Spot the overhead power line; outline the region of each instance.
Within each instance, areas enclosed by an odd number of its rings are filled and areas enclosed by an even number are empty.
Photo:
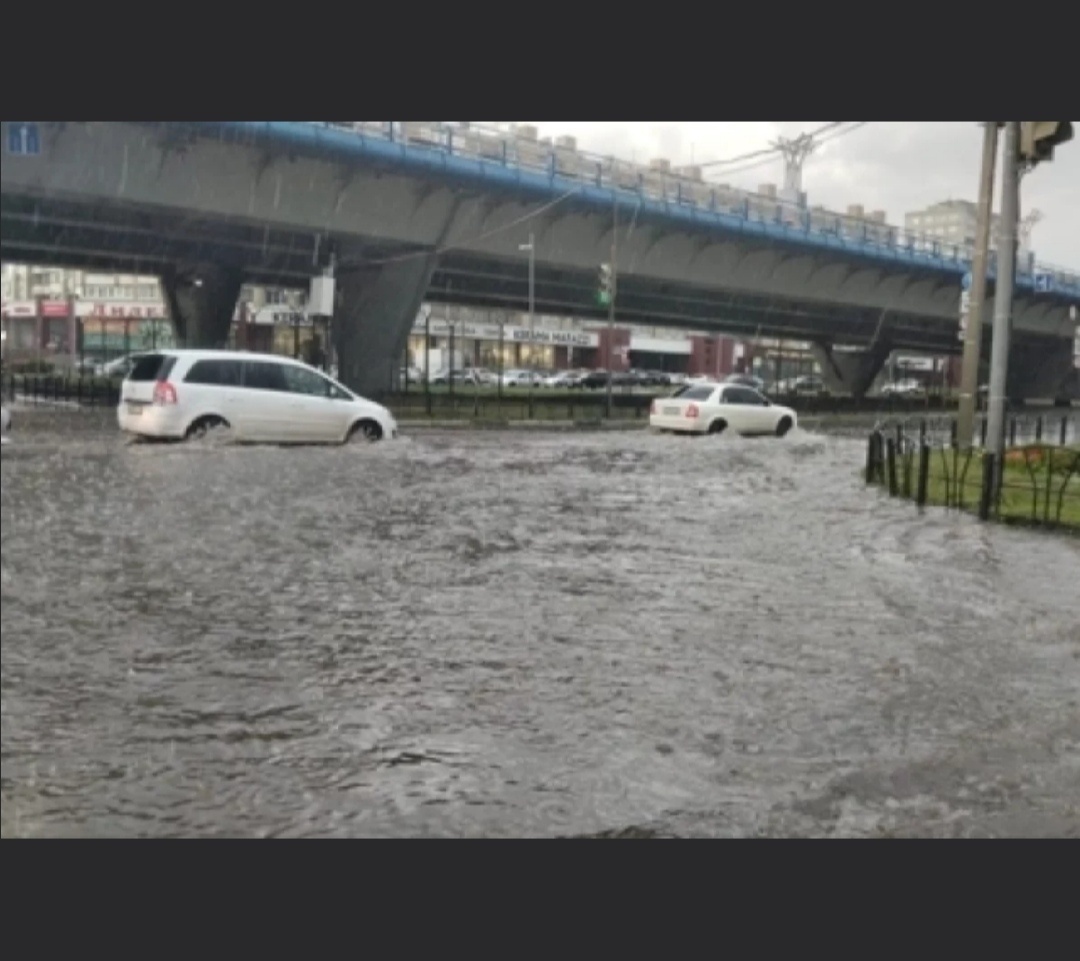
[[[764,148],[734,157],[721,160],[709,161],[692,165],[704,169],[720,166],[733,165],[757,158],[768,156],[772,158],[781,155],[777,147],[773,146],[768,148]],[[816,130],[800,136],[814,138],[821,134],[841,126],[844,122],[829,122]]]

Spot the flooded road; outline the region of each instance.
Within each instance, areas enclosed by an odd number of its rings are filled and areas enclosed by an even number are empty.
[[[24,425],[2,460],[2,836],[662,836],[1080,836],[1080,541],[980,524],[972,518],[891,501],[860,484],[861,440],[796,433],[783,441],[693,440],[635,434],[413,433],[401,442],[361,449],[293,450],[224,446],[127,446],[114,432],[65,415]]]

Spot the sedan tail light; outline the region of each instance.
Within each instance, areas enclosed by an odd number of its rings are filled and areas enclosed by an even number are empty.
[[[153,402],[155,406],[168,406],[177,404],[177,393],[173,385],[165,381],[160,381],[155,384],[153,395]]]
[[[685,412],[685,417],[691,419],[695,419],[699,417],[700,411],[697,405],[691,402],[688,406]]]
[[[653,400],[650,407],[650,414],[655,416],[658,412],[658,402],[655,400]]]

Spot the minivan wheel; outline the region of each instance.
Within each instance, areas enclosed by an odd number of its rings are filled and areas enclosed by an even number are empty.
[[[383,436],[382,428],[377,422],[370,420],[362,420],[353,426],[348,437],[348,442],[356,444],[360,444],[373,443],[381,440]]]
[[[793,427],[790,417],[784,417],[778,424],[775,432],[777,437],[783,438]]]
[[[211,433],[229,428],[228,423],[223,418],[212,416],[199,419],[190,426],[185,436],[186,440],[195,440],[207,437]]]

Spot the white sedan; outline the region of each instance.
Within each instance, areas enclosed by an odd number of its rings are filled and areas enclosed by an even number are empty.
[[[729,430],[744,436],[757,436],[768,435],[782,437],[797,426],[797,416],[792,409],[774,404],[757,391],[746,386],[731,384],[698,384],[682,390],[675,397],[659,398],[653,402],[650,414],[650,429],[680,433],[717,435]]]

